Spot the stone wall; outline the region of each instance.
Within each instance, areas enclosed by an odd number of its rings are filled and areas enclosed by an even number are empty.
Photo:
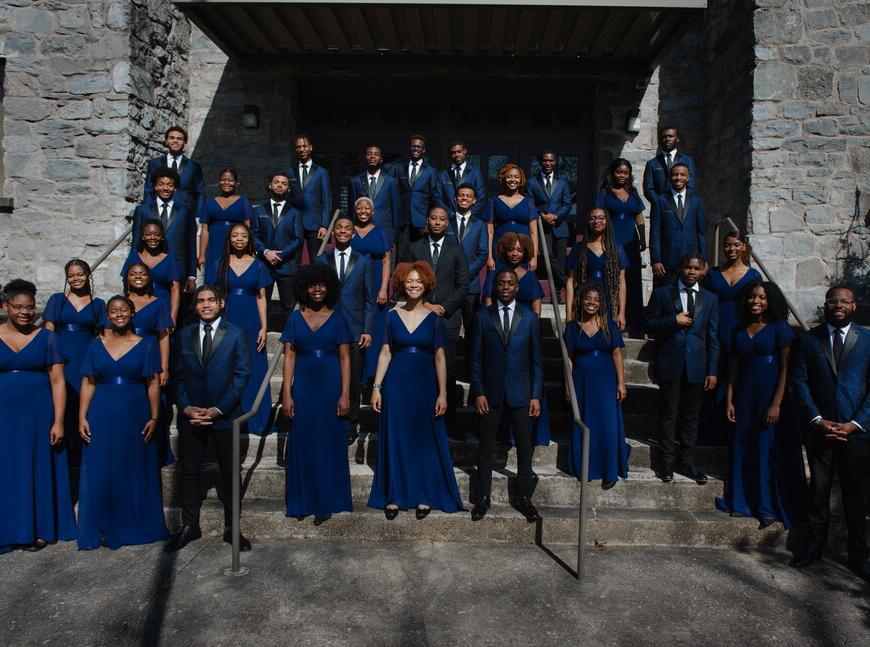
[[[0,8],[0,55],[6,57],[4,136],[5,195],[14,197],[14,214],[0,214],[0,281],[19,275],[35,280],[44,294],[63,287],[62,265],[72,256],[91,260],[128,225],[124,219],[141,196],[139,179],[149,136],[144,131],[186,112],[186,79],[181,65],[186,47],[186,22],[167,0],[6,0]],[[118,290],[117,270],[124,254],[118,254],[95,278],[101,292]],[[153,57],[171,41],[175,51]],[[173,101],[166,101],[164,89],[173,94]]]
[[[214,195],[217,185],[217,173],[224,167],[235,167],[242,182],[241,191],[258,200],[265,195],[264,178],[274,169],[284,168],[289,162],[292,154],[290,140],[295,130],[295,72],[291,67],[268,70],[239,69],[210,39],[194,26],[191,33],[189,122],[191,126],[189,150],[194,158],[202,164],[209,194]],[[259,109],[259,129],[247,129],[242,126],[243,105],[256,105]]]
[[[768,262],[772,274],[806,315],[814,313],[828,284],[842,280],[859,289],[866,305],[868,293],[868,246],[870,235],[866,221],[870,199],[870,78],[867,65],[870,52],[870,4],[845,0],[758,0],[754,19],[756,68],[753,77],[751,224],[755,247]],[[856,187],[862,194],[861,204],[857,204]]]

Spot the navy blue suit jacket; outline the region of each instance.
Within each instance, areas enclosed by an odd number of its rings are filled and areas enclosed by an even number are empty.
[[[370,282],[366,280],[370,265],[370,257],[358,254],[348,247],[350,255],[345,268],[345,278],[341,285],[341,291],[338,306],[350,329],[355,341],[359,340],[360,335],[365,334],[374,335],[376,323],[375,319],[377,307],[377,293],[372,291]],[[315,262],[335,268],[333,250],[316,256]]]
[[[646,310],[646,330],[655,336],[656,358],[654,366],[658,382],[671,382],[679,380],[684,369],[689,383],[703,383],[706,376],[717,375],[719,354],[718,325],[718,296],[702,287],[695,299],[695,309],[692,326],[682,327],[677,324],[676,314],[683,311],[677,285],[668,285],[654,289]]]
[[[643,178],[643,195],[652,204],[655,195],[669,194],[671,187],[668,169],[664,154],[660,151],[656,157],[647,161],[645,166]],[[680,163],[688,166],[690,175],[688,186],[691,191],[696,191],[696,167],[692,157],[678,150],[674,163]]]
[[[688,252],[700,252],[706,256],[707,252],[705,212],[701,198],[687,190],[684,206],[685,215],[682,222],[677,215],[677,208],[671,193],[656,196],[652,202],[649,249],[652,263],[662,262],[668,271],[676,271],[682,255]]]
[[[801,334],[793,346],[793,364],[791,374],[791,382],[795,400],[801,411],[803,422],[807,426],[816,416],[839,423],[853,421],[863,428],[862,439],[870,436],[870,338],[870,332],[853,323],[845,340],[839,364],[835,364],[826,323]]]
[[[206,199],[205,186],[201,165],[183,154],[178,172],[180,177],[180,186],[176,187],[174,199],[186,205],[196,217],[203,211]],[[152,180],[152,174],[166,165],[167,159],[166,154],[149,160],[146,173],[143,202],[147,204],[154,200],[156,196]]]
[[[472,215],[478,216],[483,209],[486,199],[486,189],[481,172],[466,163],[463,179],[456,184],[470,184],[475,188],[476,196],[476,201],[472,208]],[[442,170],[438,176],[438,195],[440,199],[440,205],[447,210],[449,216],[453,217],[457,211],[455,196],[456,190],[448,170]]]
[[[541,219],[545,231],[557,238],[567,238],[568,234],[567,217],[570,213],[573,200],[568,183],[554,174],[554,179],[550,197],[548,197],[544,188],[543,175],[539,174],[528,180],[528,194],[533,200],[539,214],[552,213],[558,216],[555,225],[551,226]]]
[[[169,218],[169,223],[165,231],[165,236],[170,253],[174,258],[179,268],[185,273],[185,277],[195,277],[197,273],[197,256],[196,243],[197,225],[195,214],[183,202],[176,200],[177,192],[173,197],[173,205]],[[131,244],[131,250],[136,249],[141,236],[144,221],[150,219],[160,220],[156,199],[149,203],[140,205],[135,208],[133,216]]]
[[[542,399],[543,377],[539,325],[536,315],[529,309],[517,302],[509,331],[505,334],[499,309],[499,301],[480,311],[475,319],[475,330],[471,355],[470,400],[484,394],[492,408],[506,405],[512,407],[527,407],[530,399]]]
[[[471,216],[466,224],[465,235],[463,239],[459,240],[456,222],[456,218],[451,216],[449,221],[450,227],[447,233],[456,240],[463,248],[468,266],[469,280],[468,294],[480,294],[481,290],[479,275],[481,270],[484,266],[488,257],[488,238],[486,222],[479,218]]]
[[[171,382],[179,412],[179,432],[193,429],[186,417],[181,413],[187,406],[216,407],[224,414],[214,421],[210,428],[214,430],[231,429],[233,420],[244,413],[241,409],[241,397],[251,373],[251,349],[247,334],[243,329],[228,322],[222,316],[218,329],[214,331],[210,357],[203,358],[199,335],[199,322],[188,326],[181,330],[173,351],[171,369]]]
[[[400,215],[400,201],[398,181],[382,168],[379,178],[379,186],[376,196],[373,200],[374,204],[374,223],[387,229],[392,240],[398,227]],[[368,173],[364,172],[349,179],[348,203],[351,210],[357,198],[365,196],[369,198],[368,183]]]
[[[303,188],[299,170],[299,164],[297,163],[292,166],[285,168],[283,172],[288,178],[291,184],[288,196],[291,202],[301,213],[302,226],[305,231],[316,231],[321,227],[328,228],[331,218],[331,209],[332,201],[329,174],[326,169],[316,164],[312,163],[307,184]]]
[[[267,201],[263,204],[255,205],[252,226],[255,247],[260,259],[270,271],[273,276],[291,276],[296,273],[295,255],[302,243],[303,233],[302,219],[297,209],[291,205],[289,201],[285,201],[278,219],[277,227],[273,225],[269,210],[271,202]],[[267,249],[279,252],[282,262],[278,265],[273,265],[262,255]]]
[[[440,205],[438,174],[436,169],[424,161],[418,172],[417,178],[413,186],[409,183],[408,166],[411,160],[406,160],[401,163],[394,165],[391,171],[399,184],[401,210],[398,225],[401,229],[409,225],[418,230],[425,229],[429,209],[434,206]]]

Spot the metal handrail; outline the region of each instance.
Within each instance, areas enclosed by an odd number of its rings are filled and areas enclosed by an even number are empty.
[[[716,222],[714,233],[715,238],[714,249],[714,265],[719,266],[719,260],[720,230],[723,223],[727,224],[732,229],[728,231],[740,232],[739,228],[730,217],[725,217]],[[787,307],[797,322],[806,331],[810,330],[808,326],[800,316],[788,296],[784,294]],[[774,280],[762,261],[750,247],[750,253],[752,259],[759,269],[770,282]]]
[[[579,518],[576,579],[581,579],[585,573],[585,567],[588,508],[587,504],[588,492],[590,429],[586,426],[581,417],[571,374],[571,364],[567,348],[564,339],[564,329],[562,324],[558,301],[558,292],[555,285],[545,233],[542,221],[537,218],[540,253],[544,260],[553,305],[555,325],[562,355],[563,367],[574,422],[581,431],[582,441]]]
[[[250,570],[246,567],[240,567],[240,517],[241,469],[241,426],[258,411],[266,392],[270,387],[271,379],[284,353],[283,343],[270,364],[265,376],[262,380],[251,408],[233,420],[233,472],[232,503],[232,560],[231,567],[224,569],[224,575],[239,576],[246,575]],[[334,213],[318,250],[318,255],[322,253],[327,245],[336,220],[341,213],[340,209],[336,209]]]

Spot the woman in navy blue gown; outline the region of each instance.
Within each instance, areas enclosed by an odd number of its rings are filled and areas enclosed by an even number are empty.
[[[355,233],[351,241],[351,248],[357,253],[378,262],[369,262],[370,273],[368,277],[371,291],[377,294],[377,310],[374,330],[371,344],[365,351],[363,362],[362,382],[369,382],[374,376],[382,343],[381,336],[385,324],[388,307],[392,241],[387,231],[373,222],[374,209],[372,200],[364,196],[357,199],[354,204],[355,216]]]
[[[110,548],[161,541],[168,537],[164,519],[158,450],[153,438],[157,431],[160,393],[159,377],[161,370],[158,348],[152,338],[138,336],[134,331],[132,321],[135,307],[128,297],[114,296],[108,301],[107,308],[111,328],[90,344],[81,368],[85,377],[81,389],[79,432],[85,443],[80,480],[80,495],[78,511],[78,549],[94,549],[104,545]]]
[[[524,234],[508,232],[501,237],[498,246],[498,269],[505,268],[513,270],[519,278],[517,295],[514,300],[530,308],[539,318],[541,313],[541,303],[544,295],[537,274],[527,269],[532,253],[532,246],[530,238]],[[531,419],[533,446],[548,446],[551,441],[548,407],[546,396],[541,399],[540,415]],[[494,287],[494,279],[498,270],[488,273],[483,289],[485,307],[491,305],[497,298]],[[501,432],[501,439],[511,445],[515,445],[514,439],[509,422],[505,419]]]
[[[526,185],[526,176],[522,169],[514,163],[508,163],[501,168],[498,175],[500,186],[500,192],[488,202],[481,215],[487,223],[488,238],[490,242],[487,269],[495,271],[498,245],[501,236],[508,232],[528,235],[532,243],[532,257],[528,263],[530,272],[535,272],[537,268],[537,258],[539,251],[537,220],[539,216],[533,198],[521,194]]]
[[[726,394],[730,375],[729,366],[733,333],[737,325],[736,304],[737,298],[743,288],[749,283],[762,281],[762,277],[758,271],[748,265],[751,252],[751,248],[746,237],[738,231],[729,231],[724,238],[724,263],[719,267],[712,268],[705,276],[702,282],[704,287],[717,295],[719,300],[719,322],[718,335],[720,350],[717,385],[715,390],[706,396],[702,412],[701,436],[704,441],[716,444],[723,444],[732,434],[732,425],[728,422],[725,408]]]
[[[64,362],[64,371],[66,386],[65,428],[71,431],[65,435],[69,464],[74,471],[80,463],[81,443],[78,434],[74,433],[78,424],[79,390],[82,379],[80,367],[88,346],[101,328],[105,313],[105,302],[95,296],[90,266],[84,261],[73,258],[64,267],[68,289],[50,296],[43,312],[44,327],[55,332]],[[71,486],[75,497],[77,480],[74,476]]]
[[[804,520],[806,485],[799,430],[790,413],[785,390],[787,381],[789,352],[794,335],[787,321],[788,312],[784,296],[774,283],[753,281],[743,287],[737,301],[738,325],[733,332],[729,383],[726,402],[728,419],[735,424],[731,447],[730,477],[727,481],[724,496],[716,501],[718,508],[735,516],[751,516],[759,519],[761,529],[780,520],[787,529]]]
[[[234,169],[226,168],[219,172],[219,187],[221,194],[207,201],[199,218],[201,225],[199,256],[199,265],[203,268],[205,284],[216,285],[218,268],[229,230],[234,223],[245,223],[249,228],[254,217],[253,208],[246,196],[236,194],[238,183],[238,175]]]
[[[627,478],[630,447],[625,440],[622,410],[622,403],[627,395],[624,380],[622,350],[624,343],[621,333],[613,321],[608,318],[604,302],[604,288],[595,282],[582,285],[576,298],[575,315],[567,325],[564,334],[565,342],[572,359],[572,379],[581,418],[590,429],[589,480],[602,480],[602,489],[612,489],[619,477]],[[573,424],[568,459],[568,474],[581,478],[582,440],[580,429]]]
[[[345,319],[335,308],[341,289],[335,269],[331,265],[312,264],[302,268],[295,280],[296,298],[302,308],[290,314],[282,336],[285,346],[282,409],[293,421],[287,438],[286,477],[286,515],[299,518],[315,514],[315,524],[337,512],[352,511],[351,490],[347,447],[350,376],[350,345],[354,340]]]
[[[65,383],[62,356],[55,333],[34,326],[36,288],[31,282],[15,279],[6,285],[0,298],[8,320],[0,324],[0,413],[4,421],[0,426],[0,554],[18,548],[32,551],[41,549],[49,542],[74,539],[76,532],[69,486],[67,459],[63,444],[64,430]]]
[[[448,445],[444,416],[447,407],[445,346],[447,339],[447,331],[441,318],[427,308],[422,300],[435,286],[435,274],[426,262],[399,263],[394,276],[395,285],[403,294],[406,303],[388,313],[371,400],[374,410],[380,414],[375,472],[368,507],[383,509],[388,520],[395,519],[400,509],[416,508],[416,517],[423,520],[433,508],[449,513],[463,510]]]
[[[604,306],[609,318],[615,322],[620,330],[626,329],[627,321],[626,304],[627,294],[625,274],[628,260],[622,248],[615,240],[612,222],[604,209],[595,207],[587,215],[584,234],[574,247],[566,263],[569,270],[566,291],[566,320],[570,322],[575,312],[574,295],[575,289],[588,282],[596,282],[604,288]]]
[[[610,216],[612,222],[615,244],[623,248],[627,259],[625,282],[626,286],[625,320],[624,329],[633,336],[641,337],[643,333],[643,324],[642,264],[641,254],[646,248],[645,226],[643,213],[644,205],[634,185],[632,166],[629,161],[623,158],[617,158],[609,164],[604,181],[594,200],[594,206],[605,209]]]
[[[230,229],[218,272],[218,285],[226,296],[225,316],[228,321],[244,329],[248,335],[252,352],[251,373],[242,397],[242,409],[247,412],[251,409],[260,385],[268,370],[268,360],[266,351],[267,331],[267,289],[271,289],[272,279],[267,267],[257,258],[250,229],[244,224],[234,224]],[[256,414],[247,423],[248,432],[254,434],[268,433],[272,406],[271,397],[264,397]]]
[[[170,351],[169,334],[174,327],[169,308],[169,303],[153,295],[153,283],[149,268],[143,263],[131,263],[124,278],[124,295],[130,299],[135,308],[132,321],[134,333],[139,336],[150,339],[159,350],[160,369],[159,384],[161,389],[159,421],[155,437],[162,463],[168,465],[175,461],[169,443],[169,430],[172,418],[172,410],[170,406],[166,389],[169,379],[169,357]]]
[[[153,284],[153,292],[155,296],[164,300],[170,305],[170,314],[173,322],[178,322],[178,314],[180,302],[181,284],[186,278],[174,257],[170,255],[162,223],[156,219],[148,219],[142,224],[141,237],[128,257],[121,271],[121,278],[125,277],[131,263],[143,263],[149,268]]]

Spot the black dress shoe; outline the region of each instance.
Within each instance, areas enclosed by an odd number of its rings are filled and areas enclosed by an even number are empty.
[[[792,566],[799,569],[806,568],[822,558],[823,554],[822,549],[816,546],[810,546],[805,551],[796,554],[789,563]]]
[[[707,475],[690,465],[684,468],[682,472],[685,476],[695,481],[699,485],[703,485],[707,484],[708,480]]]
[[[526,497],[520,497],[517,501],[517,510],[526,517],[527,522],[532,523],[541,519],[540,515],[530,500]]]
[[[491,505],[490,497],[483,497],[472,507],[471,516],[472,521],[478,521],[484,518]]]
[[[426,518],[431,511],[431,508],[416,508],[415,515],[417,520],[421,520]]]
[[[776,523],[777,519],[765,517],[760,519],[758,530],[764,529]]]
[[[326,515],[315,515],[313,523],[317,526],[321,525],[331,518],[331,513]]]
[[[180,531],[171,537],[164,547],[164,552],[174,552],[182,549],[189,543],[202,537],[202,533],[199,527],[183,526]]]
[[[608,490],[613,488],[617,483],[617,481],[613,480],[615,481],[602,481],[602,485],[601,483],[602,490]]]
[[[665,483],[672,483],[674,476],[671,470],[666,469],[659,472],[659,478]]]
[[[870,582],[870,564],[866,560],[862,561],[853,560],[849,559],[849,568],[853,573],[866,582]]]
[[[384,507],[384,512],[386,519],[391,521],[397,518],[399,512],[399,508],[388,508]]]
[[[240,552],[247,552],[251,550],[251,542],[240,533],[239,546]],[[223,541],[230,544],[232,543],[232,528],[225,528],[223,535]]]

